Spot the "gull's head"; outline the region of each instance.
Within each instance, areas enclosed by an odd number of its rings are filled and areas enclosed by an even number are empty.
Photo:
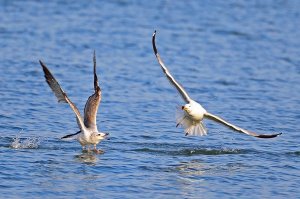
[[[187,111],[185,112],[190,113],[192,110],[192,105],[190,104],[184,104],[186,105],[182,106],[182,110]]]
[[[99,140],[103,140],[108,138],[109,133],[104,133],[100,132],[96,134],[96,138]]]

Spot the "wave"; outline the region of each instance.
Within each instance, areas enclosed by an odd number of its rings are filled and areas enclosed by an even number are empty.
[[[140,152],[157,153],[159,154],[174,155],[190,156],[195,155],[216,155],[235,154],[243,154],[248,153],[247,150],[237,149],[230,149],[226,148],[216,149],[207,149],[203,148],[185,149],[173,150],[159,149],[141,148],[137,149],[134,149],[134,151]]]

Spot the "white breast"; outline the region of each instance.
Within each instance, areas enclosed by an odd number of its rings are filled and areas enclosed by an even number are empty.
[[[198,103],[194,101],[192,101],[190,102],[191,108],[191,109],[189,113],[188,113],[189,115],[193,120],[200,121],[203,119],[204,115],[207,111]]]

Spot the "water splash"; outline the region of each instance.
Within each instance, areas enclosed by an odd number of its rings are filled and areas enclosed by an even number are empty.
[[[38,148],[42,140],[40,139],[42,138],[36,137],[20,138],[22,131],[14,138],[13,137],[13,141],[10,146],[10,147],[16,149],[34,149]]]

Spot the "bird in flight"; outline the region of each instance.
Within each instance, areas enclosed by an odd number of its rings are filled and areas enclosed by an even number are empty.
[[[93,61],[94,65],[93,69],[94,77],[94,92],[88,99],[85,105],[84,112],[84,118],[81,116],[80,112],[73,102],[70,100],[50,71],[47,67],[41,60],[39,61],[42,67],[46,81],[53,92],[57,98],[59,103],[68,103],[75,114],[78,126],[80,130],[76,133],[64,136],[60,139],[67,139],[65,138],[75,139],[81,144],[83,151],[86,151],[86,146],[89,153],[91,144],[94,146],[93,152],[97,153],[103,153],[103,151],[96,148],[96,145],[101,141],[108,137],[108,133],[99,132],[97,128],[96,122],[96,118],[98,109],[101,99],[101,90],[99,86],[96,71],[96,58],[94,50]]]
[[[155,30],[152,37],[152,42],[154,53],[160,65],[162,70],[170,82],[177,90],[183,99],[187,103],[181,107],[182,111],[178,111],[176,119],[177,123],[176,127],[180,125],[184,127],[186,136],[189,135],[202,136],[207,134],[207,131],[204,125],[203,120],[208,119],[224,125],[233,130],[242,133],[259,138],[274,138],[282,133],[270,134],[258,134],[254,132],[246,130],[236,126],[213,114],[208,112],[198,103],[192,99],[184,89],[174,78],[171,74],[168,69],[163,62],[157,50],[155,42],[156,32]]]

